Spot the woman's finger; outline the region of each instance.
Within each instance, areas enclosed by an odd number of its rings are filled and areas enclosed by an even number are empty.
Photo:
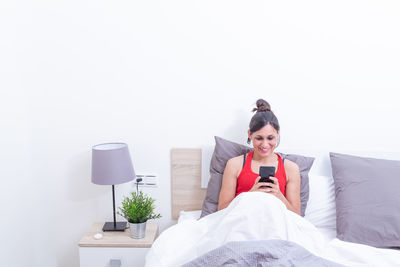
[[[277,178],[275,177],[269,177],[275,182],[271,185],[274,189],[275,187],[278,191],[279,189],[279,182]]]
[[[270,179],[274,181],[274,184],[278,184],[278,179],[275,177],[271,176]]]
[[[269,188],[261,188],[257,191],[268,193],[270,193]]]
[[[253,187],[249,190],[252,191],[258,191],[260,187],[259,183],[258,183],[261,178],[259,175],[255,180]]]

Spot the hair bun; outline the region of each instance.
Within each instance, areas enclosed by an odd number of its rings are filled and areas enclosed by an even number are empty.
[[[255,108],[254,107],[253,112],[271,111],[271,108],[268,102],[262,99],[258,99],[256,103],[257,108]]]

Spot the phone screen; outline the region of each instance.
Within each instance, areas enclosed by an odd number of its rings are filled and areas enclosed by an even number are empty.
[[[260,182],[274,183],[272,182],[274,181],[268,178],[275,175],[275,167],[273,166],[260,166],[259,174],[261,178],[259,181]],[[263,187],[267,187],[272,188],[269,186],[261,186]]]

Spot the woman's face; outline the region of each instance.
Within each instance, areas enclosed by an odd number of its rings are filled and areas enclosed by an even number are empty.
[[[262,157],[271,155],[276,147],[277,143],[277,140],[279,136],[279,132],[274,129],[274,127],[269,124],[268,124],[256,132],[253,132],[250,136],[250,131],[248,131],[249,138],[251,139],[255,152],[262,156]]]

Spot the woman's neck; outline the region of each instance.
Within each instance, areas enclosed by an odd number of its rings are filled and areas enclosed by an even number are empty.
[[[262,164],[271,164],[275,163],[278,159],[276,154],[274,153],[273,153],[270,155],[263,157],[262,157],[255,152],[254,152],[253,156],[253,160]]]

